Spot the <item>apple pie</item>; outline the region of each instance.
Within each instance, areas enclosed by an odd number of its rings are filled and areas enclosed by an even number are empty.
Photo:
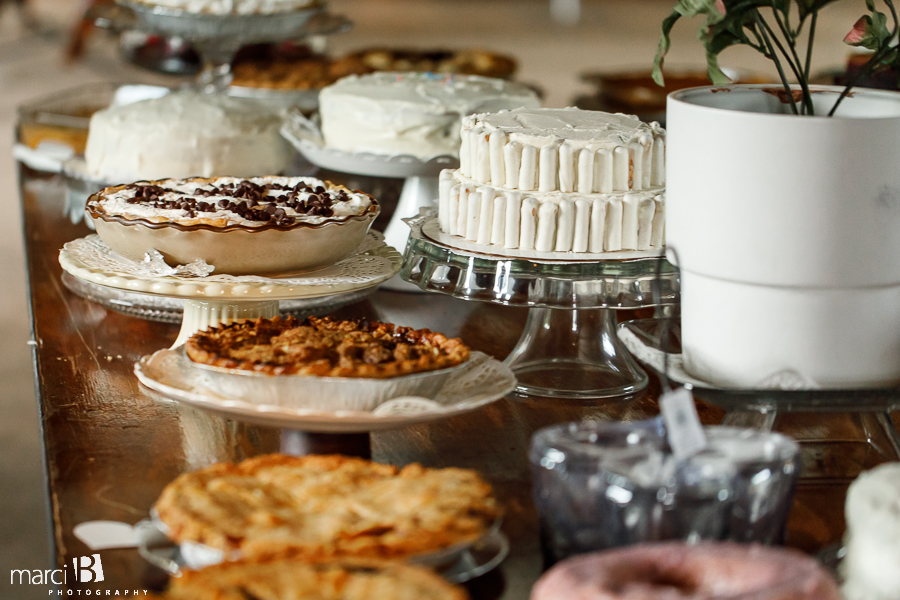
[[[312,563],[289,555],[282,557],[235,561],[231,563],[211,566],[198,571],[188,571],[170,581],[169,588],[164,596],[165,600],[369,600],[379,599],[400,600],[467,600],[468,595],[462,588],[452,585],[436,574],[424,568],[405,565],[401,563],[372,560],[344,560],[328,563]]]
[[[334,455],[312,455],[301,457],[270,455],[249,459],[237,464],[218,464],[180,476],[164,489],[154,508],[173,542],[197,542],[243,558],[277,555],[286,552],[312,560],[326,560],[343,557],[398,559],[424,554],[472,541],[486,534],[497,521],[499,510],[490,486],[471,470],[455,468],[429,469],[415,463],[402,468],[357,458]]]
[[[289,374],[334,377],[369,378],[388,378],[454,367],[469,359],[470,350],[461,340],[426,330],[418,330],[386,323],[352,320],[343,321],[311,317],[301,321],[292,317],[246,320],[196,333],[185,344],[186,355],[196,363],[222,368],[244,370],[273,375]]]

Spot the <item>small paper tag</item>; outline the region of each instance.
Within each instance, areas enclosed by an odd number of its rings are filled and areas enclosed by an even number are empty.
[[[676,390],[664,393],[659,400],[661,413],[666,426],[668,439],[676,460],[681,460],[689,457],[703,449],[707,444],[705,435],[696,410],[693,397],[690,391],[683,387]]]

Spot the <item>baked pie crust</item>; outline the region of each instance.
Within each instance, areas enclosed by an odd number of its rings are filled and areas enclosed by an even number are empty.
[[[468,600],[468,595],[462,588],[453,585],[428,569],[387,561],[350,559],[327,563],[307,562],[295,556],[288,556],[238,561],[211,566],[198,571],[185,571],[180,577],[172,579],[164,599],[170,600],[330,600]]]
[[[439,333],[384,323],[359,320],[340,321],[311,317],[302,321],[292,317],[246,320],[196,333],[185,344],[186,354],[193,362],[219,368],[244,370],[273,375],[287,374],[359,378],[388,378],[454,367],[469,359],[469,348],[457,338],[450,339]]]
[[[398,559],[428,553],[475,540],[488,532],[498,519],[498,508],[490,487],[472,470],[455,468],[429,469],[415,463],[401,468],[357,458],[334,455],[312,455],[301,457],[269,455],[249,459],[237,464],[218,464],[178,477],[164,489],[155,506],[159,519],[167,526],[169,537],[176,542],[195,542],[244,557],[274,556],[289,551],[299,557],[320,561],[344,557]]]

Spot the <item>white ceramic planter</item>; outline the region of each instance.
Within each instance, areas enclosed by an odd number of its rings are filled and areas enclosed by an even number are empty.
[[[793,370],[806,379],[828,387],[882,385],[900,380],[900,93],[860,89],[842,103],[836,117],[795,117],[779,98],[777,87],[753,85],[698,88],[673,93],[668,99],[667,172],[667,241],[678,250],[683,274],[682,336],[687,370],[694,376],[728,385],[749,386],[782,371]],[[818,114],[826,115],[842,88],[816,87],[813,94]]]

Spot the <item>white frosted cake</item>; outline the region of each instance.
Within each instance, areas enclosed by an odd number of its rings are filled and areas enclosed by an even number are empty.
[[[442,171],[440,183],[439,222],[442,231],[474,242],[503,248],[547,252],[598,253],[625,250],[661,249],[664,244],[665,131],[656,124],[649,125],[632,116],[570,109],[519,109],[463,118],[459,169]]]
[[[864,473],[853,482],[847,494],[846,507],[847,534],[846,541],[846,556],[841,566],[845,582],[842,591],[847,600],[900,600],[900,463],[886,463]]]
[[[175,92],[162,97],[109,108],[95,113],[91,119],[85,157],[88,173],[93,177],[111,182],[125,182],[166,178],[226,176],[247,177],[261,174],[285,172],[291,165],[293,152],[280,135],[280,117],[253,100],[190,92]]]
[[[137,0],[143,4],[181,10],[192,13],[221,14],[268,14],[293,11],[318,5],[318,0]]]
[[[463,116],[483,112],[490,112],[521,107],[537,108],[541,102],[532,90],[523,85],[503,80],[477,76],[379,72],[365,75],[345,77],[320,92],[319,100],[322,132],[326,146],[350,152],[369,152],[377,154],[408,154],[425,159],[441,155],[457,155],[460,148],[460,123]]]

